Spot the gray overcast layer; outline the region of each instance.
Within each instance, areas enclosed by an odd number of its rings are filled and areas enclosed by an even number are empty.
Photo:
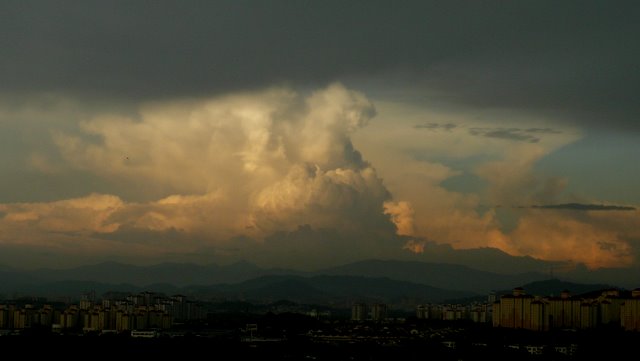
[[[330,81],[350,79],[383,79],[395,77],[410,81],[411,90],[433,90],[452,105],[511,107],[559,112],[570,118],[615,128],[639,130],[635,117],[640,113],[640,41],[640,1],[388,1],[3,1],[0,6],[0,92],[12,95],[52,92],[103,98],[140,100],[202,95],[285,83],[300,86],[324,84]]]

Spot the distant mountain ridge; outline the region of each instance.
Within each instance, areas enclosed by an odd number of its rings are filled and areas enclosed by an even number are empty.
[[[410,282],[439,288],[478,293],[487,293],[492,290],[514,287],[529,282],[549,278],[542,274],[533,272],[514,275],[508,275],[477,270],[466,266],[453,264],[412,261],[378,260],[366,260],[312,272],[305,272],[287,269],[265,269],[248,262],[240,262],[227,265],[219,265],[215,264],[201,265],[190,263],[165,263],[148,266],[138,266],[115,262],[107,262],[67,269],[41,269],[33,271],[15,272],[20,273],[22,278],[43,281],[87,281],[114,284],[126,283],[137,286],[143,286],[156,283],[164,283],[178,287],[224,283],[236,283],[267,275],[294,275],[298,276],[337,275],[373,277],[385,277],[393,280]]]
[[[289,284],[297,283],[299,287],[307,287],[308,294],[318,291],[318,295],[333,293],[330,287],[319,282],[323,276],[360,277],[365,280],[375,279],[399,282],[396,286],[403,282],[442,290],[443,298],[467,297],[463,295],[487,295],[490,291],[508,290],[537,281],[546,281],[550,277],[541,273],[532,272],[517,274],[505,274],[478,270],[470,267],[456,264],[390,260],[365,260],[312,272],[307,272],[285,269],[265,269],[248,262],[239,262],[229,265],[181,263],[165,263],[148,266],[139,266],[113,262],[108,262],[67,269],[42,269],[31,271],[21,271],[6,267],[0,267],[0,293],[11,294],[11,292],[36,292],[40,289],[48,289],[54,293],[51,285],[77,285],[94,285],[95,290],[102,289],[118,288],[129,290],[144,290],[151,286],[161,292],[180,292],[185,289],[194,290],[207,290],[212,294],[229,286],[266,277],[287,277]],[[619,274],[623,270],[591,270],[580,269],[560,276],[567,282],[610,285],[632,289],[640,285],[622,285],[606,281],[607,274]],[[286,287],[286,282],[278,286],[282,289],[289,289],[292,294],[299,290],[292,287]],[[633,271],[628,277],[638,277]],[[274,295],[283,293],[273,289]],[[308,278],[315,278],[314,282],[309,283]],[[450,290],[458,294],[447,294]],[[266,284],[260,287],[271,287]],[[590,281],[591,274],[594,280]]]
[[[397,305],[427,302],[441,302],[447,299],[472,295],[468,292],[447,290],[414,283],[381,278],[350,276],[330,276],[326,275],[305,277],[299,276],[277,275],[279,276],[265,276],[234,284],[187,287],[184,291],[202,297],[229,297],[273,302],[282,299],[305,303],[339,303],[347,305],[353,302],[383,302]]]
[[[569,294],[573,296],[579,296],[584,294],[618,287],[616,287],[606,284],[586,284],[564,281],[557,279],[550,279],[546,280],[532,282],[521,286],[526,294],[537,296],[559,296],[564,290],[569,291]],[[498,293],[511,293],[513,290],[503,290]]]
[[[165,283],[180,287],[191,285],[222,283],[234,283],[269,274],[303,274],[294,270],[270,269],[264,269],[248,262],[242,261],[228,265],[219,265],[215,264],[201,265],[190,263],[164,263],[148,266],[138,266],[115,262],[107,262],[68,269],[41,269],[29,272],[34,278],[49,281],[71,280],[92,281],[107,283],[129,283],[133,285],[142,286],[155,283]]]
[[[466,266],[451,264],[410,261],[380,260],[366,260],[319,271],[319,273],[334,275],[349,275],[373,277],[386,277],[397,280],[408,281],[435,287],[474,292],[479,293],[487,293],[493,290],[516,287],[528,282],[547,279],[546,275],[534,272],[512,275],[508,275],[476,270]]]
[[[19,285],[8,285],[2,282],[6,275],[0,272],[0,292],[8,295],[45,297],[50,298],[65,298],[78,299],[81,294],[93,291],[99,296],[108,292],[127,293],[136,293],[148,291],[170,294],[184,294],[195,299],[210,300],[239,300],[260,303],[268,303],[284,300],[307,304],[321,304],[346,307],[355,302],[379,302],[412,309],[416,304],[428,302],[442,302],[447,299],[465,297],[472,295],[468,292],[446,290],[419,284],[382,278],[347,276],[308,276],[280,275],[264,276],[233,284],[219,284],[178,287],[166,284],[157,284],[144,287],[127,284],[113,284],[89,281],[45,281]]]

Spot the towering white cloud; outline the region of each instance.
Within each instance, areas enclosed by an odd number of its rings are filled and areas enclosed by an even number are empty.
[[[15,228],[22,224],[36,225],[34,232],[42,232],[37,238],[42,243],[46,232],[62,232],[67,235],[93,236],[134,230],[150,232],[180,232],[198,240],[198,244],[166,244],[154,246],[168,247],[167,251],[203,247],[202,243],[227,244],[235,237],[248,236],[259,240],[276,231],[291,231],[302,225],[360,233],[393,229],[382,205],[391,197],[373,167],[365,161],[351,143],[350,135],[376,115],[373,106],[362,94],[336,84],[304,96],[286,89],[273,89],[218,98],[145,105],[135,117],[101,115],[82,121],[77,132],[54,132],[53,137],[66,167],[92,174],[118,185],[112,195],[94,195],[51,203],[4,204],[0,209],[4,214],[2,222]],[[129,187],[145,190],[141,198],[128,198],[117,192]],[[17,232],[13,238],[3,237],[2,242],[20,242]],[[35,153],[29,159],[45,159],[46,155]]]
[[[526,255],[553,260],[570,260],[594,267],[632,264],[638,249],[638,212],[622,211],[609,212],[520,208],[511,206],[565,202],[564,195],[569,179],[540,174],[536,169],[538,161],[581,136],[574,128],[551,129],[544,121],[520,119],[489,123],[466,114],[442,114],[380,102],[377,111],[364,95],[337,84],[304,95],[283,87],[219,97],[144,104],[136,113],[77,112],[75,102],[60,102],[50,108],[51,119],[64,120],[63,125],[40,133],[49,135],[50,144],[34,148],[22,157],[30,169],[48,178],[84,187],[60,200],[0,204],[0,246],[31,246],[53,254],[146,257],[161,259],[207,260],[209,254],[222,254],[285,266],[316,266],[371,257],[401,257],[428,252],[428,243],[449,244],[455,249],[495,247],[514,255]],[[35,130],[46,109],[41,106],[30,109],[0,113],[0,119],[28,120]],[[376,168],[362,157],[358,149],[363,149]],[[380,113],[375,123],[368,125],[376,112]],[[522,135],[535,135],[535,141]]]

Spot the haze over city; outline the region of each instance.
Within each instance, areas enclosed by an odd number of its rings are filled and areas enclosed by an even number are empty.
[[[558,269],[638,268],[640,252],[639,136],[640,52],[640,5],[633,1],[388,1],[136,1],[2,1],[0,11],[0,264],[20,268],[67,268],[112,260],[143,266],[162,262],[229,263],[245,260],[261,266],[314,270],[366,259],[386,259],[468,264],[476,251],[487,265],[515,256],[513,272]]]

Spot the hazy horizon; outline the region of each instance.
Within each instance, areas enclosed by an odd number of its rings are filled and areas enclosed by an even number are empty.
[[[27,268],[50,267],[65,268],[111,260],[146,265],[164,262],[225,263],[244,260],[266,267],[316,269],[366,259],[378,258],[466,264],[472,249],[494,248],[513,256],[530,256],[544,265],[586,266],[591,269],[640,266],[640,167],[636,166],[640,148],[640,81],[639,4],[635,2],[471,1],[342,2],[336,1],[237,1],[189,2],[11,1],[0,4],[0,203],[0,264]]]

